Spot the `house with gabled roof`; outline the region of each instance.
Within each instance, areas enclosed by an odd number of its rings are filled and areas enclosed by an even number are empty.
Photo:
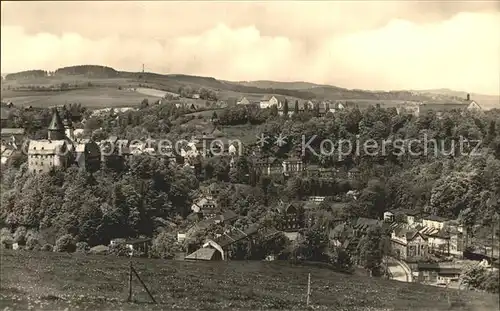
[[[422,213],[418,210],[414,210],[406,209],[398,208],[400,209],[394,209],[384,212],[384,221],[389,222],[389,223],[403,221],[408,224],[413,225],[417,220],[417,216],[418,218],[421,214]]]
[[[260,101],[259,106],[262,109],[268,108],[274,106],[278,107],[280,104],[284,102],[284,98],[280,97],[282,96],[272,95],[264,95]]]
[[[260,234],[264,237],[269,237],[280,232],[273,228],[263,228],[258,225],[252,225],[243,229],[232,227],[222,234],[213,239],[209,239],[204,243],[202,247],[184,258],[188,260],[226,260],[231,257],[230,246],[245,239],[250,239],[257,234]]]
[[[397,258],[402,259],[406,261],[412,261],[425,260],[428,256],[428,238],[417,230],[412,228],[410,228],[403,226],[395,228],[391,234],[391,244],[394,254]]]
[[[442,217],[434,215],[427,215],[422,217],[422,224],[423,226],[437,229],[442,230],[445,225],[445,223],[449,221],[447,218]]]
[[[249,105],[250,103],[250,101],[244,96],[240,98],[239,98],[236,103],[238,105]]]
[[[306,221],[304,205],[302,203],[298,203],[280,203],[277,208],[277,210],[280,215],[281,219],[280,224],[278,229],[285,232],[296,232],[306,227]]]
[[[329,231],[329,238],[333,243],[334,245],[341,246],[349,252],[352,256],[356,254],[358,245],[362,237],[367,233],[369,229],[376,227],[383,227],[383,222],[377,219],[368,218],[362,217],[358,217],[360,218],[355,218],[348,221],[339,223]]]
[[[430,111],[432,111],[436,113],[439,118],[443,112],[453,111],[457,111],[462,114],[466,111],[483,111],[482,107],[475,101],[470,99],[470,94],[467,94],[466,100],[454,100],[446,102],[440,101],[429,101],[421,103],[418,107],[417,116],[421,116]]]
[[[191,210],[195,213],[199,214],[202,218],[212,218],[216,216],[219,211],[218,210],[218,206],[216,201],[211,197],[206,196],[197,201],[191,206]]]
[[[217,245],[212,246],[211,244],[209,245],[213,247],[203,247],[190,254],[183,259],[188,260],[192,260],[213,261],[218,261],[226,259],[223,256],[224,252],[223,250],[219,250]]]
[[[274,157],[269,157],[259,153],[254,152],[250,159],[252,160],[253,166],[254,167],[262,173],[267,175],[280,174],[282,173],[282,162],[278,159]]]

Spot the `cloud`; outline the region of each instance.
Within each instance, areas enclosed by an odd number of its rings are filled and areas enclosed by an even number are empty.
[[[415,2],[396,2],[383,6],[379,3],[343,2],[285,3],[240,3],[192,2],[169,4],[164,2],[146,3],[49,3],[40,4],[32,2],[22,14],[16,14],[12,11],[17,3],[9,3],[8,11],[2,1],[1,54],[2,73],[36,68],[52,70],[62,66],[81,64],[102,64],[124,70],[139,71],[143,62],[149,71],[168,73],[181,73],[211,76],[228,80],[257,80],[306,81],[331,84],[351,88],[378,89],[413,89],[446,88],[490,94],[499,94],[500,16],[497,5],[491,2],[454,6]],[[81,5],[78,10],[79,19],[73,14],[61,14],[62,11],[75,10],[76,4]],[[57,12],[62,19],[53,18]]]

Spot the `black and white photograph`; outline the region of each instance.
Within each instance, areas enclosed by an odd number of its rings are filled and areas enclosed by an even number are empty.
[[[27,1],[1,0],[0,311],[34,310],[89,311],[123,310],[404,311],[500,311],[500,2],[476,0],[338,1]]]

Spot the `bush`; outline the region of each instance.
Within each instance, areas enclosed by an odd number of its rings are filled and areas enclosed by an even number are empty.
[[[484,290],[493,293],[499,293],[499,277],[498,272],[494,271],[490,271],[487,267],[482,266],[478,264],[473,264],[463,269],[464,270],[461,277],[462,284],[466,285],[469,289],[473,289]]]
[[[488,292],[498,294],[500,285],[499,275],[498,271],[490,271],[485,280],[483,284],[483,288]]]
[[[114,244],[109,247],[109,254],[117,256],[130,256],[130,250],[123,241],[117,239]]]
[[[87,253],[89,250],[90,249],[89,246],[87,242],[79,242],[77,243],[76,244],[76,252],[81,253]]]
[[[5,227],[0,230],[0,235],[1,237],[5,236],[12,237],[11,230],[7,228],[6,229]]]
[[[166,259],[170,259],[174,258],[176,252],[182,251],[182,247],[178,243],[174,235],[163,231],[156,236],[153,240],[152,245],[152,251],[151,249],[152,256]]]
[[[6,235],[2,235],[0,238],[0,240],[1,248],[8,249],[10,249],[12,246],[13,241],[12,237]]]
[[[35,251],[40,249],[40,244],[38,239],[33,235],[28,235],[28,236],[26,240],[26,249],[29,250],[35,250]]]
[[[54,249],[55,252],[74,252],[76,249],[76,245],[74,241],[73,236],[69,234],[68,234],[61,236],[56,242]]]
[[[17,228],[14,234],[14,242],[18,243],[20,245],[25,245],[26,243],[26,237],[27,231],[25,227],[21,226]]]
[[[347,251],[342,248],[334,248],[328,252],[329,262],[339,271],[345,272],[349,272],[349,273],[353,272],[353,267],[351,259]]]
[[[43,251],[52,252],[53,250],[53,246],[50,244],[46,244],[42,246],[41,251]]]

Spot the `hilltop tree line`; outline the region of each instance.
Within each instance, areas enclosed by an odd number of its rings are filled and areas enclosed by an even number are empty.
[[[48,77],[48,72],[43,70],[30,70],[26,71],[23,71],[15,73],[8,74],[4,77],[7,81],[21,79],[44,78],[43,77]]]
[[[118,72],[114,69],[110,67],[94,65],[80,65],[78,66],[73,66],[60,68],[55,71],[55,76],[68,75],[83,75],[91,77],[108,78],[113,78],[118,76]]]

